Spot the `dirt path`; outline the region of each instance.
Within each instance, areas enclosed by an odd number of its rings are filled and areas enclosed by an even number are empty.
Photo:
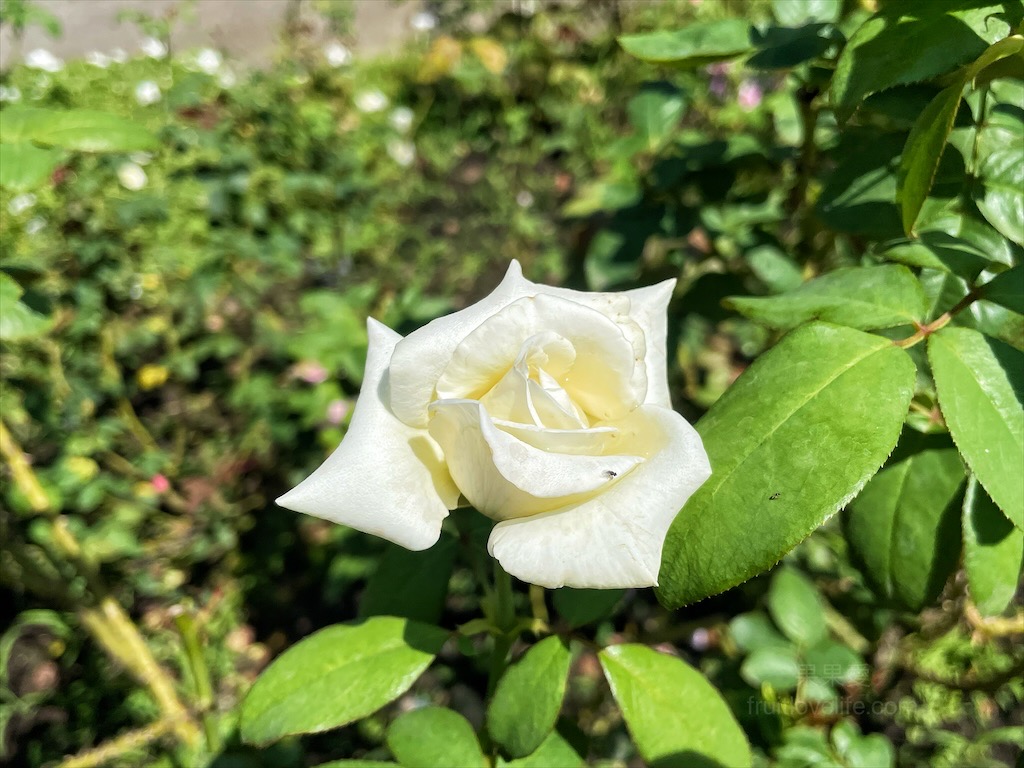
[[[144,35],[133,23],[118,21],[118,13],[127,10],[143,11],[157,18],[181,4],[179,0],[35,0],[36,4],[59,18],[63,27],[63,35],[55,40],[38,27],[30,28],[25,35],[21,51],[13,44],[7,29],[0,38],[0,66],[36,48],[45,48],[64,60],[80,58],[90,51],[108,52],[117,47],[135,53]],[[208,46],[226,52],[228,57],[248,65],[258,66],[269,63],[276,51],[290,0],[199,0],[194,5],[194,19],[176,22],[172,30],[172,44],[179,50]],[[419,1],[354,0],[355,16],[354,29],[356,41],[353,47],[357,53],[374,53],[396,47],[413,32],[409,22],[420,9]],[[322,18],[315,14],[308,0],[300,5],[304,19],[315,28],[323,28]]]

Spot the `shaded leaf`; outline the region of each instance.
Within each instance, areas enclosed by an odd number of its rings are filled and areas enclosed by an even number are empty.
[[[965,477],[964,469],[955,448],[944,435],[924,436],[908,429],[888,465],[873,478],[849,507],[845,516],[846,534],[851,548],[860,562],[867,581],[879,596],[902,607],[918,610],[934,600],[957,563],[959,511],[956,501]]]
[[[362,618],[377,615],[396,616],[435,624],[442,614],[457,547],[454,537],[443,536],[434,546],[422,551],[411,551],[397,545],[390,545],[369,580],[359,606],[359,614]]]
[[[803,646],[812,645],[828,637],[824,616],[824,607],[815,585],[796,569],[783,567],[777,570],[773,577],[770,589],[767,596],[767,607],[775,623],[789,639]]]
[[[796,689],[800,679],[800,664],[796,649],[793,645],[764,647],[756,650],[745,659],[740,669],[740,673],[744,680],[754,688],[759,688],[763,684],[770,685],[775,691],[788,692]]]
[[[1016,593],[1024,560],[1024,532],[1013,525],[1000,511],[973,476],[969,482],[963,508],[964,563],[971,596],[979,611],[984,615],[997,615],[1007,608]]]
[[[555,610],[572,628],[583,626],[611,615],[613,610],[625,593],[625,590],[576,589],[565,587],[553,591],[552,600]]]

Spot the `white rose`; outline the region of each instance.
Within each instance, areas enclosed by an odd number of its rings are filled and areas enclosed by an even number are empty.
[[[464,500],[497,522],[490,535],[488,549],[507,571],[521,580],[548,587],[608,588],[656,585],[666,531],[683,504],[710,475],[710,466],[698,434],[670,405],[666,374],[666,309],[675,281],[621,293],[587,293],[538,285],[524,279],[517,261],[490,296],[468,308],[432,322],[404,338],[370,318],[369,349],[364,381],[347,436],[335,451],[308,479],[277,501],[280,505],[384,537],[411,550],[427,549],[438,540],[443,519]]]

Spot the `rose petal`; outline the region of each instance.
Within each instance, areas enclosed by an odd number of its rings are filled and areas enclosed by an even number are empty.
[[[442,448],[454,481],[466,498],[481,512],[497,520],[533,514],[584,500],[596,492],[606,493],[615,480],[627,474],[644,460],[638,455],[577,455],[549,452],[535,447],[496,427],[478,400],[442,400],[431,404],[430,434]]]
[[[666,350],[667,320],[667,308],[675,287],[676,279],[669,279],[655,285],[621,292],[604,293],[596,292],[585,292],[537,284],[522,277],[520,272],[515,285],[511,287],[513,291],[526,295],[544,294],[564,298],[596,310],[618,324],[625,326],[624,332],[628,338],[636,335],[629,329],[632,324],[642,330],[640,342],[645,342],[641,348],[635,338],[631,338],[645,362],[648,386],[645,403],[671,408],[667,379]]]
[[[369,348],[363,383],[348,432],[341,444],[313,474],[277,501],[281,506],[355,528],[385,538],[411,550],[427,549],[438,540],[442,521],[458,503],[459,493],[445,467],[440,450],[425,430],[412,428],[395,418],[386,406],[389,385],[387,368],[394,349],[402,337],[371,318],[368,322]]]
[[[391,359],[391,386],[390,401],[391,411],[409,426],[426,427],[428,419],[427,407],[434,398],[435,385],[451,358],[453,352],[465,337],[489,317],[521,296],[521,267],[517,261],[513,261],[502,281],[492,293],[477,303],[461,311],[436,319],[402,339],[396,347]]]
[[[496,427],[533,446],[549,452],[570,454],[595,455],[614,453],[613,445],[618,431],[612,427],[602,427],[571,429],[555,429],[491,418]]]
[[[615,323],[600,312],[564,298],[545,295],[537,295],[520,298],[497,312],[466,336],[453,353],[450,362],[437,382],[437,397],[445,399],[480,398],[517,362],[525,342],[532,337],[549,333],[568,341],[575,350],[575,357],[559,382],[576,404],[593,417],[602,420],[620,418],[645,400],[647,388],[647,378],[642,356],[624,332],[627,326]]]
[[[620,451],[642,454],[646,460],[618,482],[586,501],[530,517],[506,520],[493,527],[487,548],[505,570],[521,580],[546,587],[613,588],[656,586],[664,540],[670,524],[688,499],[710,475],[711,469],[699,435],[677,412],[655,405],[644,405],[619,422],[606,425],[620,428],[622,435]]]

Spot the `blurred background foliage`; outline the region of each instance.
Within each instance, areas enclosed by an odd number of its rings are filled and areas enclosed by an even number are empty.
[[[1021,247],[984,208],[942,210],[919,226],[936,237],[909,242],[901,226],[894,166],[917,116],[940,87],[904,84],[871,97],[852,122],[841,124],[821,102],[839,49],[877,3],[792,0],[545,3],[438,0],[416,19],[420,29],[403,51],[375,60],[352,59],[346,44],[353,15],[345,2],[320,2],[336,40],[324,48],[297,23],[286,29],[280,58],[263,71],[242,72],[216,52],[172,50],[173,18],[131,18],[151,36],[145,55],[102,54],[64,64],[35,52],[0,76],[0,115],[16,105],[113,113],[156,139],[131,151],[48,143],[27,169],[7,164],[0,194],[2,433],[0,601],[0,755],[9,765],[42,766],[85,749],[76,765],[303,766],[343,757],[386,758],[383,730],[396,711],[435,701],[480,720],[485,671],[469,639],[438,662],[397,705],[339,731],[252,751],[235,737],[238,703],[270,658],[320,626],[374,613],[396,613],[453,627],[478,615],[475,576],[451,546],[413,556],[374,538],[277,508],[272,500],[307,474],[342,438],[362,374],[368,314],[403,333],[488,293],[514,257],[534,280],[596,290],[626,288],[676,276],[670,343],[673,402],[687,418],[696,419],[778,335],[721,303],[726,296],[783,293],[812,276],[886,253],[922,268],[935,306],[962,298],[986,262],[1019,263]],[[1003,618],[984,618],[970,602],[956,561],[915,605],[902,604],[865,578],[836,518],[787,556],[785,567],[679,612],[662,610],[651,592],[554,592],[547,601],[557,627],[591,626],[599,640],[640,641],[675,651],[699,666],[732,703],[764,766],[1006,765],[1019,758],[1024,717],[1018,597]],[[681,69],[642,62],[621,49],[617,36],[736,17],[762,26],[765,38],[744,66],[721,62]],[[593,765],[640,765],[590,649],[579,646],[574,661],[564,734]],[[960,114],[929,201],[957,198],[971,116]],[[967,321],[1013,344],[1024,326],[1020,315],[982,301]],[[4,1],[4,24],[54,24],[29,2]],[[1021,80],[1010,78],[991,89],[981,111],[1020,103]],[[937,417],[926,398],[915,402],[923,430]],[[803,650],[820,635],[834,638],[810,660]],[[968,266],[942,271],[944,257]]]

